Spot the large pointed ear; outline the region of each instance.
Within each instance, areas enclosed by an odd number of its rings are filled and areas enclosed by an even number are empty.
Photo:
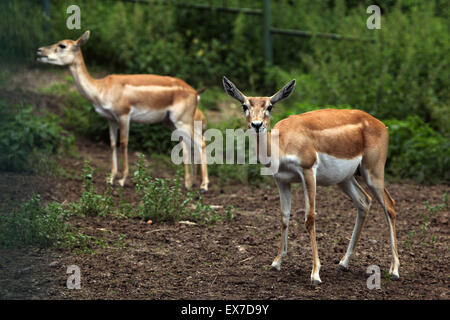
[[[296,81],[295,79],[291,81],[286,85],[279,91],[271,97],[270,96],[270,101],[273,105],[274,104],[288,97],[294,90]]]
[[[88,40],[90,36],[90,32],[88,29],[81,37],[76,40],[76,44],[74,48],[74,50],[77,50],[80,46],[85,44]]]
[[[229,95],[237,100],[241,103],[244,103],[246,98],[237,88],[233,83],[224,76],[223,79],[223,85],[225,90],[228,94]]]

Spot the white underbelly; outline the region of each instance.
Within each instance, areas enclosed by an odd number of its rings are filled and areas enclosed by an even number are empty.
[[[153,124],[161,122],[166,118],[167,114],[167,110],[158,110],[140,109],[133,107],[132,106],[130,117],[131,115],[131,121],[140,123]]]
[[[350,159],[342,159],[322,153],[317,153],[317,160],[313,167],[316,177],[316,185],[333,185],[349,179],[354,175],[358,167],[361,162],[362,156],[360,156]],[[290,155],[281,159],[278,171],[274,176],[275,179],[288,183],[301,182],[303,172],[303,168],[301,166],[301,160],[295,156]]]
[[[316,181],[317,185],[333,185],[339,183],[348,179],[352,177],[355,173],[358,167],[361,162],[362,156],[358,156],[354,158],[350,159],[343,159],[334,157],[327,154],[322,153],[318,153],[318,160],[314,167],[316,171]]]
[[[95,111],[101,116],[108,119],[113,120],[117,120],[115,115],[112,111],[112,109],[106,106],[104,106],[94,105]]]

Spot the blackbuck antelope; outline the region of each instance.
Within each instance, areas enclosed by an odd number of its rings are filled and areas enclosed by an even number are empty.
[[[279,191],[282,217],[281,222],[281,241],[278,253],[271,266],[279,270],[287,251],[288,228],[291,208],[291,183],[302,182],[305,196],[305,226],[310,236],[313,255],[313,264],[311,278],[313,286],[321,283],[319,274],[320,266],[315,233],[315,209],[316,185],[338,185],[345,194],[349,196],[357,208],[356,222],[348,248],[339,264],[340,268],[347,269],[368,213],[371,203],[371,198],[363,188],[359,185],[354,176],[358,168],[371,192],[384,209],[390,234],[392,254],[390,273],[394,279],[398,278],[399,263],[396,238],[394,201],[386,189],[384,183],[384,168],[387,156],[389,135],[384,124],[370,115],[360,110],[344,110],[324,109],[291,116],[278,122],[270,133],[270,112],[276,103],[288,97],[294,90],[296,80],[293,80],[271,97],[247,97],[241,93],[233,83],[224,76],[223,81],[224,88],[227,93],[242,104],[248,125],[260,138],[265,135],[267,139],[257,139],[257,149],[265,149],[271,160],[277,162],[278,171],[273,176]],[[272,157],[273,153],[279,156]]]
[[[146,74],[136,75],[110,75],[100,79],[95,79],[90,76],[86,67],[80,47],[88,41],[91,32],[86,31],[78,40],[63,40],[46,47],[42,47],[37,50],[38,61],[45,63],[62,66],[68,66],[79,92],[92,103],[95,109],[100,115],[108,120],[112,155],[112,168],[109,182],[113,183],[118,172],[117,155],[117,130],[120,129],[120,143],[123,153],[123,172],[119,184],[124,186],[128,173],[128,166],[127,149],[130,121],[151,124],[163,122],[168,123],[171,127],[179,130],[183,137],[189,137],[183,140],[183,158],[185,165],[185,187],[190,188],[193,182],[189,163],[193,160],[189,145],[192,139],[195,152],[201,153],[201,171],[202,179],[200,189],[206,191],[208,187],[208,178],[206,162],[205,143],[201,133],[194,129],[194,120],[204,121],[204,116],[197,107],[200,92],[194,89],[181,79],[172,77]]]

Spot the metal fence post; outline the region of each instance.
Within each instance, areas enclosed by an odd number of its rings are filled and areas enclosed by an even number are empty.
[[[46,18],[49,19],[50,19],[50,1],[48,0],[41,0],[44,14]],[[44,21],[43,29],[44,31],[48,31],[49,29],[49,25],[48,20]]]
[[[265,62],[268,66],[273,64],[273,50],[272,46],[271,27],[272,23],[271,14],[271,0],[264,0],[263,3],[263,34],[264,56]]]

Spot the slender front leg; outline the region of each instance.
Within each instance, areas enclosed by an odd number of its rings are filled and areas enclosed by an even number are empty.
[[[273,261],[272,267],[280,271],[282,260],[285,256],[287,252],[288,230],[290,216],[291,206],[291,187],[290,183],[286,183],[275,179],[279,192],[280,196],[281,212],[281,240],[279,249],[278,254]]]
[[[122,179],[119,180],[119,184],[123,187],[125,183],[126,179],[128,175],[128,158],[127,149],[128,143],[129,127],[130,119],[129,115],[124,115],[119,118],[120,138],[120,142],[122,150],[123,156],[123,174]]]
[[[305,196],[305,203],[306,207],[305,214],[305,226],[310,236],[312,249],[313,253],[313,265],[311,275],[311,282],[313,285],[317,285],[321,283],[319,274],[320,270],[320,263],[317,246],[315,230],[315,204],[316,184],[316,180],[315,173],[312,168],[307,169],[303,169],[303,184]]]
[[[112,120],[108,120],[109,125],[110,141],[111,148],[112,154],[112,162],[110,178],[106,181],[112,185],[117,174],[118,169],[117,162],[117,134],[118,126],[117,122],[116,122]]]

